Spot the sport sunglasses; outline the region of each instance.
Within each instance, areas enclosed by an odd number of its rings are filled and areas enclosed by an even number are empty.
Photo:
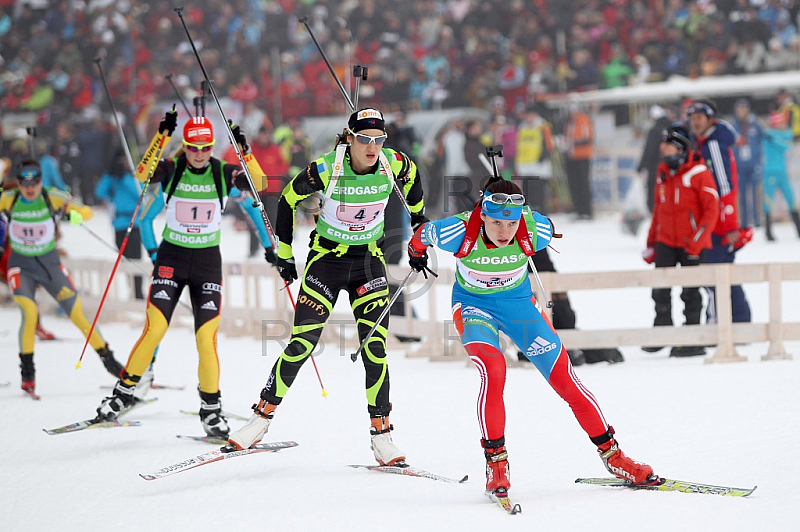
[[[489,201],[496,204],[503,205],[510,202],[511,204],[516,206],[520,206],[525,204],[525,197],[521,194],[493,193],[486,197],[486,201]]]
[[[209,151],[213,148],[214,142],[202,146],[190,143],[184,140],[183,144],[186,149],[194,153],[199,152],[204,152],[204,153]]]
[[[376,136],[372,136],[364,134],[359,133],[355,133],[351,130],[349,130],[351,134],[355,137],[358,142],[365,145],[369,145],[370,143],[374,143],[377,145],[383,145],[387,139],[387,134]]]

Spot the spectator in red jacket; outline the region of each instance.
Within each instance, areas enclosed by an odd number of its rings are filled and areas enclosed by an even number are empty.
[[[711,248],[711,234],[719,216],[719,198],[712,174],[690,149],[689,132],[683,125],[673,125],[665,131],[660,144],[661,161],[657,170],[652,219],[647,241],[647,249],[643,255],[646,262],[655,264],[656,268],[699,265],[707,249]],[[653,288],[652,295],[656,308],[655,326],[672,326],[671,288]],[[702,308],[702,299],[698,287],[684,287],[681,296],[685,306],[684,313],[687,325],[699,324]],[[677,346],[672,348],[670,356],[694,356],[706,354],[703,346]],[[662,346],[644,346],[643,351],[658,352]]]

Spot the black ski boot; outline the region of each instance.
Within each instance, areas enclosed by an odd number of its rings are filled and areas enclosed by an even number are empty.
[[[114,353],[109,348],[108,343],[105,346],[97,350],[97,353],[100,357],[105,368],[110,374],[116,378],[120,378],[124,369],[124,368],[114,357]]]
[[[207,393],[200,391],[201,403],[199,414],[202,426],[209,437],[214,437],[223,439],[227,439],[229,434],[229,427],[226,419],[222,411],[220,392],[212,393]]]
[[[701,356],[706,354],[705,347],[701,346],[676,346],[671,349],[670,357],[684,357]]]
[[[19,355],[20,360],[21,378],[21,388],[28,393],[33,393],[35,390],[35,368],[33,360],[33,353],[29,353],[25,354],[21,353]]]
[[[765,232],[767,240],[771,242],[776,240],[772,232],[771,215],[770,213],[764,213],[765,221]]]
[[[791,216],[796,228],[798,235],[799,237],[800,235],[800,213],[797,212],[799,211],[791,211]]]

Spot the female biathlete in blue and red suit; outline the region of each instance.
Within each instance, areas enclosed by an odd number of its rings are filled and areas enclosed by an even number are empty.
[[[506,333],[546,379],[556,392],[569,404],[581,426],[596,446],[607,469],[616,476],[637,483],[646,482],[652,474],[651,466],[630,460],[619,448],[614,438],[614,430],[607,423],[595,398],[575,375],[566,350],[556,332],[534,298],[527,274],[528,257],[547,246],[553,236],[553,226],[548,218],[528,208],[518,186],[501,178],[494,178],[488,182],[480,204],[473,211],[426,223],[417,229],[409,245],[410,265],[417,271],[427,264],[427,247],[433,245],[455,254],[458,262],[452,296],[453,317],[463,345],[480,372],[481,385],[478,403],[478,415],[487,465],[487,492],[504,493],[510,486],[509,473],[504,433],[506,419],[503,395],[506,373],[505,359],[500,347],[499,331]]]

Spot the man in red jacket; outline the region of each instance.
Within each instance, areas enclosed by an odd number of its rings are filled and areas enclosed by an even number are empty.
[[[712,248],[711,235],[719,216],[719,197],[713,176],[690,148],[689,131],[679,124],[666,129],[660,144],[661,161],[657,170],[652,219],[647,241],[647,249],[643,255],[646,262],[655,264],[656,268],[682,266],[695,266],[700,263],[706,250]],[[671,288],[653,288],[652,295],[656,309],[655,326],[672,325]],[[684,313],[687,325],[699,324],[702,310],[702,299],[698,287],[684,287],[681,296],[685,306]],[[670,356],[696,356],[706,354],[703,346],[677,346],[672,348]],[[647,346],[642,350],[655,353],[663,347]]]

